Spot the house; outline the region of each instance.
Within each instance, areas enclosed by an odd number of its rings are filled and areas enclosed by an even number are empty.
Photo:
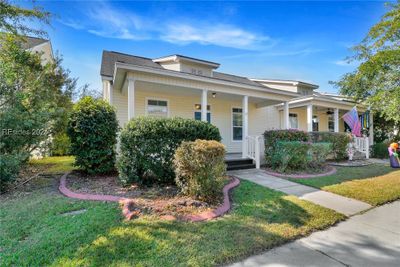
[[[118,121],[122,127],[134,116],[180,117],[206,121],[218,127],[222,137],[222,142],[226,147],[228,153],[240,153],[242,157],[255,159],[262,155],[262,133],[266,130],[295,128],[307,131],[321,131],[344,132],[345,126],[341,116],[356,105],[344,97],[319,93],[315,91],[318,85],[292,80],[254,79],[218,72],[219,63],[180,55],[173,55],[153,59],[110,51],[103,51],[101,67],[101,75],[103,86],[103,98],[116,108]],[[359,112],[365,112],[364,107],[359,107]],[[370,134],[374,130],[371,123]]]
[[[52,47],[50,40],[45,39],[41,38],[33,37],[26,36],[25,38],[24,36],[24,42],[22,45],[23,48],[34,53],[37,53],[41,55],[42,62],[45,64],[45,63],[54,61],[54,57]]]

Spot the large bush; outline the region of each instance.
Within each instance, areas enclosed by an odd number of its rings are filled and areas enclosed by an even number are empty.
[[[289,170],[302,170],[307,169],[307,165],[310,160],[308,152],[310,148],[310,142],[290,141],[277,141],[275,147],[275,153],[272,155],[270,164],[272,168],[280,171],[281,172],[285,172]]]
[[[120,140],[120,153],[117,162],[120,180],[125,184],[136,182],[144,184],[163,183],[174,183],[175,176],[173,166],[173,159],[175,151],[182,141],[193,141],[197,139],[213,140],[220,141],[221,139],[218,128],[206,122],[198,121],[192,119],[172,118],[139,117],[131,120],[124,128],[121,133]]]
[[[175,181],[178,186],[184,194],[206,202],[215,202],[221,199],[223,192],[222,192],[224,177],[226,171],[225,156],[225,146],[216,141],[197,140],[193,142],[183,142],[177,149],[174,156],[174,163],[176,176]]]
[[[347,158],[348,157],[347,152],[347,146],[350,141],[351,141],[351,137],[350,135],[346,133],[326,132],[310,132],[309,134],[311,138],[311,141],[315,143],[323,142],[327,142],[332,144],[331,147],[331,153],[330,153],[335,160],[342,160]]]
[[[371,156],[375,158],[387,158],[389,157],[388,150],[389,144],[387,143],[376,143],[371,146]]]
[[[70,155],[70,150],[71,144],[70,139],[66,133],[61,133],[57,134],[52,138],[50,148],[50,154],[53,156],[63,156]]]
[[[325,162],[328,154],[331,148],[331,143],[316,143],[296,141],[278,141],[276,144],[276,149],[274,154],[271,158],[270,164],[272,168],[282,172],[305,170],[315,170],[321,168]]]
[[[26,161],[27,155],[23,154],[0,154],[0,193],[4,192],[6,190],[10,183],[14,182],[15,178],[16,179],[20,169],[23,162]]]
[[[307,142],[309,141],[309,137],[306,132],[294,129],[289,129],[291,130],[272,130],[266,131],[264,132],[265,148],[265,157],[267,165],[271,164],[272,158],[276,153],[280,153],[277,150],[277,142],[280,141],[292,141]]]
[[[115,162],[115,147],[117,139],[118,124],[114,110],[109,104],[102,100],[96,100],[91,97],[85,97],[75,105],[69,120],[67,133],[71,141],[71,154],[75,155],[75,164],[85,171],[91,174],[100,173],[105,173],[114,170]]]

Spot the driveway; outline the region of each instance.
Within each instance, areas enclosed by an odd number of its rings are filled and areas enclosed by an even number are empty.
[[[245,259],[246,260],[230,265],[235,267],[252,266],[321,266],[325,267],[332,266],[356,266],[369,267],[400,266],[400,200],[371,210],[363,214],[356,215],[332,228],[316,233],[283,246],[270,250],[265,253]]]

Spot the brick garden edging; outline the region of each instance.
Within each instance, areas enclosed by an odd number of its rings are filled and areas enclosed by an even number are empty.
[[[328,165],[327,168],[329,169],[328,171],[324,173],[314,174],[284,174],[271,171],[268,170],[264,170],[267,174],[278,177],[300,179],[314,178],[326,176],[330,175],[335,174],[337,170],[336,169],[335,167],[331,166]]]
[[[78,193],[74,192],[67,188],[67,182],[66,178],[70,173],[69,171],[62,176],[60,180],[59,191],[64,195],[70,198],[85,200],[99,201],[118,202],[122,205],[122,212],[125,218],[129,220],[136,216],[137,212],[129,210],[129,204],[135,200],[133,199],[127,198],[110,195],[105,195],[82,193]],[[191,222],[197,222],[214,219],[221,216],[230,210],[231,206],[229,195],[229,191],[239,185],[240,181],[237,177],[232,177],[232,180],[228,184],[224,186],[223,191],[224,199],[222,205],[215,209],[211,211],[202,212],[202,213],[183,216],[183,220]],[[175,216],[168,215],[164,216],[159,217],[166,220],[176,220]]]

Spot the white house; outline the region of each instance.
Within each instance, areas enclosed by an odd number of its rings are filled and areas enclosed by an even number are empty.
[[[135,116],[180,117],[206,121],[218,127],[222,137],[222,142],[226,147],[228,153],[241,153],[243,157],[256,158],[262,153],[261,136],[264,130],[296,128],[307,131],[321,131],[344,132],[345,126],[341,116],[356,104],[338,95],[329,95],[316,92],[318,85],[292,80],[253,79],[229,74],[216,71],[221,64],[213,62],[180,55],[174,55],[152,59],[110,51],[103,51],[101,69],[101,76],[103,84],[103,98],[116,108],[118,121],[122,126]],[[365,108],[358,106],[359,112],[365,112]],[[374,130],[371,123],[370,134]]]
[[[37,53],[40,54],[43,63],[45,64],[45,63],[54,61],[54,57],[52,48],[51,41],[46,39],[26,36],[23,44],[22,45],[25,49],[33,53]]]

